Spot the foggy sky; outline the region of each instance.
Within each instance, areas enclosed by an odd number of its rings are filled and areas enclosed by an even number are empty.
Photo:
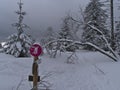
[[[22,0],[23,4],[24,2],[23,9],[25,12],[26,10],[27,16],[26,14],[23,21],[27,24],[27,25],[31,27],[31,29],[25,31],[29,32],[33,34],[33,36],[39,36],[42,31],[45,30],[46,30],[47,27],[52,26],[54,30],[55,29],[59,29],[61,23],[61,19],[68,13],[66,12],[72,12],[77,13],[79,10],[79,6],[80,4],[83,8],[89,0]],[[1,0],[0,3],[0,42],[3,38],[5,40],[7,37],[13,33],[17,32],[17,31],[13,26],[12,28],[11,24],[18,22],[18,16],[14,12],[19,9],[18,6],[17,2],[19,2],[19,0]]]
[[[28,28],[26,31],[31,34],[32,34],[33,37],[37,37],[36,36],[39,38],[41,33],[45,30],[46,30],[47,27],[51,26],[56,30],[60,28],[61,20],[68,12],[75,13],[77,13],[79,10],[79,6],[82,6],[84,8],[88,2],[91,0],[22,0],[23,4],[24,3],[23,7],[23,11],[26,11],[27,15],[25,15],[24,20],[23,20],[25,24],[27,24],[32,29],[28,30]],[[4,41],[7,37],[13,33],[17,32],[17,31],[13,26],[12,28],[11,24],[18,22],[18,15],[14,13],[17,10],[19,10],[17,2],[19,2],[19,0],[1,0],[0,3],[0,41],[3,41],[4,38]]]

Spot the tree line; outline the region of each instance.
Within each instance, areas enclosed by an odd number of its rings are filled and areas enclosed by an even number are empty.
[[[40,42],[46,50],[48,54],[52,57],[56,57],[56,56],[58,52],[74,52],[81,49],[93,51],[99,51],[104,54],[108,56],[114,60],[115,61],[117,61],[117,56],[115,52],[117,52],[118,55],[120,55],[120,35],[119,37],[120,30],[118,29],[113,33],[115,36],[115,40],[114,40],[115,43],[114,48],[112,44],[110,43],[114,41],[111,39],[111,34],[110,25],[108,28],[108,21],[110,20],[109,15],[105,6],[106,2],[102,2],[99,0],[90,0],[90,1],[87,5],[84,10],[80,7],[79,10],[79,17],[77,18],[70,13],[67,14],[62,20],[61,28],[58,32],[54,31],[52,27],[48,27],[48,28],[44,34],[44,35],[40,40]],[[4,47],[4,51],[9,54],[11,54],[17,57],[29,56],[28,51],[29,48],[35,41],[31,36],[24,33],[24,29],[29,27],[25,24],[23,22],[24,15],[26,15],[26,13],[22,11],[22,7],[23,3],[20,2],[18,5],[19,5],[19,10],[15,13],[19,16],[18,18],[18,22],[12,25],[17,28],[17,34],[14,34],[10,36]]]

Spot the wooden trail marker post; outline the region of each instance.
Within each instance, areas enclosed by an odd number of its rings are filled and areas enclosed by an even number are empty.
[[[42,55],[42,49],[40,45],[38,44],[33,44],[30,49],[30,51],[31,55],[35,58],[34,59],[32,67],[32,72],[33,76],[29,76],[29,81],[33,81],[33,89],[31,90],[38,90],[38,84],[37,84],[40,80],[40,76],[38,76],[38,62],[39,58],[38,57],[41,53]]]

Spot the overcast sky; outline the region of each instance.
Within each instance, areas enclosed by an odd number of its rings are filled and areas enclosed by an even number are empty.
[[[73,13],[77,13],[79,10],[79,6],[82,6],[84,8],[88,2],[91,0],[22,0],[23,4],[24,2],[23,9],[23,10],[27,12],[27,14],[24,18],[24,23],[25,23],[32,28],[31,29],[27,31],[33,34],[33,36],[38,36],[38,38],[40,34],[44,29],[45,31],[47,27],[52,26],[54,30],[55,29],[59,29],[61,23],[61,19],[69,12]],[[17,30],[10,25],[18,21],[17,14],[14,13],[15,11],[19,9],[17,3],[20,0],[1,0],[0,3],[0,41],[5,38],[11,34],[15,32],[17,32]]]
[[[27,14],[24,18],[24,22],[32,28],[27,32],[32,32],[34,36],[38,36],[41,32],[41,31],[46,29],[47,27],[51,26],[55,29],[59,28],[61,23],[61,19],[65,16],[67,12],[72,12],[77,13],[79,10],[79,5],[83,6],[84,8],[87,2],[88,4],[89,0],[22,0],[23,4],[24,2],[23,9],[23,10],[27,12]],[[16,29],[11,26],[11,24],[17,22],[18,20],[17,16],[14,12],[19,9],[18,8],[17,2],[19,2],[19,0],[1,0],[0,3],[0,41],[5,38],[11,34],[15,32],[17,32]]]

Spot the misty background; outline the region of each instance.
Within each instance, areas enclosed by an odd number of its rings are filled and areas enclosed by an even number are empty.
[[[70,12],[71,13],[77,15],[77,14],[79,11],[79,6],[80,6],[84,9],[86,5],[87,4],[88,4],[90,0],[22,0],[22,1],[24,4],[22,9],[28,14],[24,16],[23,22],[26,24],[30,27],[30,29],[26,29],[26,33],[30,33],[34,38],[38,38],[40,37],[42,32],[44,32],[50,25],[53,29],[54,30],[59,30],[62,22],[62,17],[63,19],[65,15]],[[19,0],[3,0],[1,1],[0,2],[0,41],[2,41],[6,40],[8,36],[16,32],[17,32],[16,28],[12,27],[11,24],[18,22],[18,15],[14,12],[18,10],[19,10],[17,2],[19,2]],[[119,0],[115,0],[114,2],[118,1]]]
[[[73,13],[77,13],[79,10],[79,6],[82,6],[84,8],[87,2],[88,4],[89,0],[22,0],[22,1],[24,4],[22,9],[28,14],[24,16],[23,22],[29,26],[30,26],[30,29],[26,29],[26,32],[31,34],[34,38],[39,37],[40,37],[40,34],[44,31],[50,26],[52,26],[54,31],[55,30],[60,29],[60,25],[63,17],[69,12]],[[1,1],[0,2],[0,13],[1,11],[0,18],[0,41],[6,40],[8,36],[16,32],[17,32],[16,28],[12,27],[11,24],[18,22],[18,15],[14,12],[18,10],[19,10],[17,2],[19,2],[19,0],[3,0]]]

